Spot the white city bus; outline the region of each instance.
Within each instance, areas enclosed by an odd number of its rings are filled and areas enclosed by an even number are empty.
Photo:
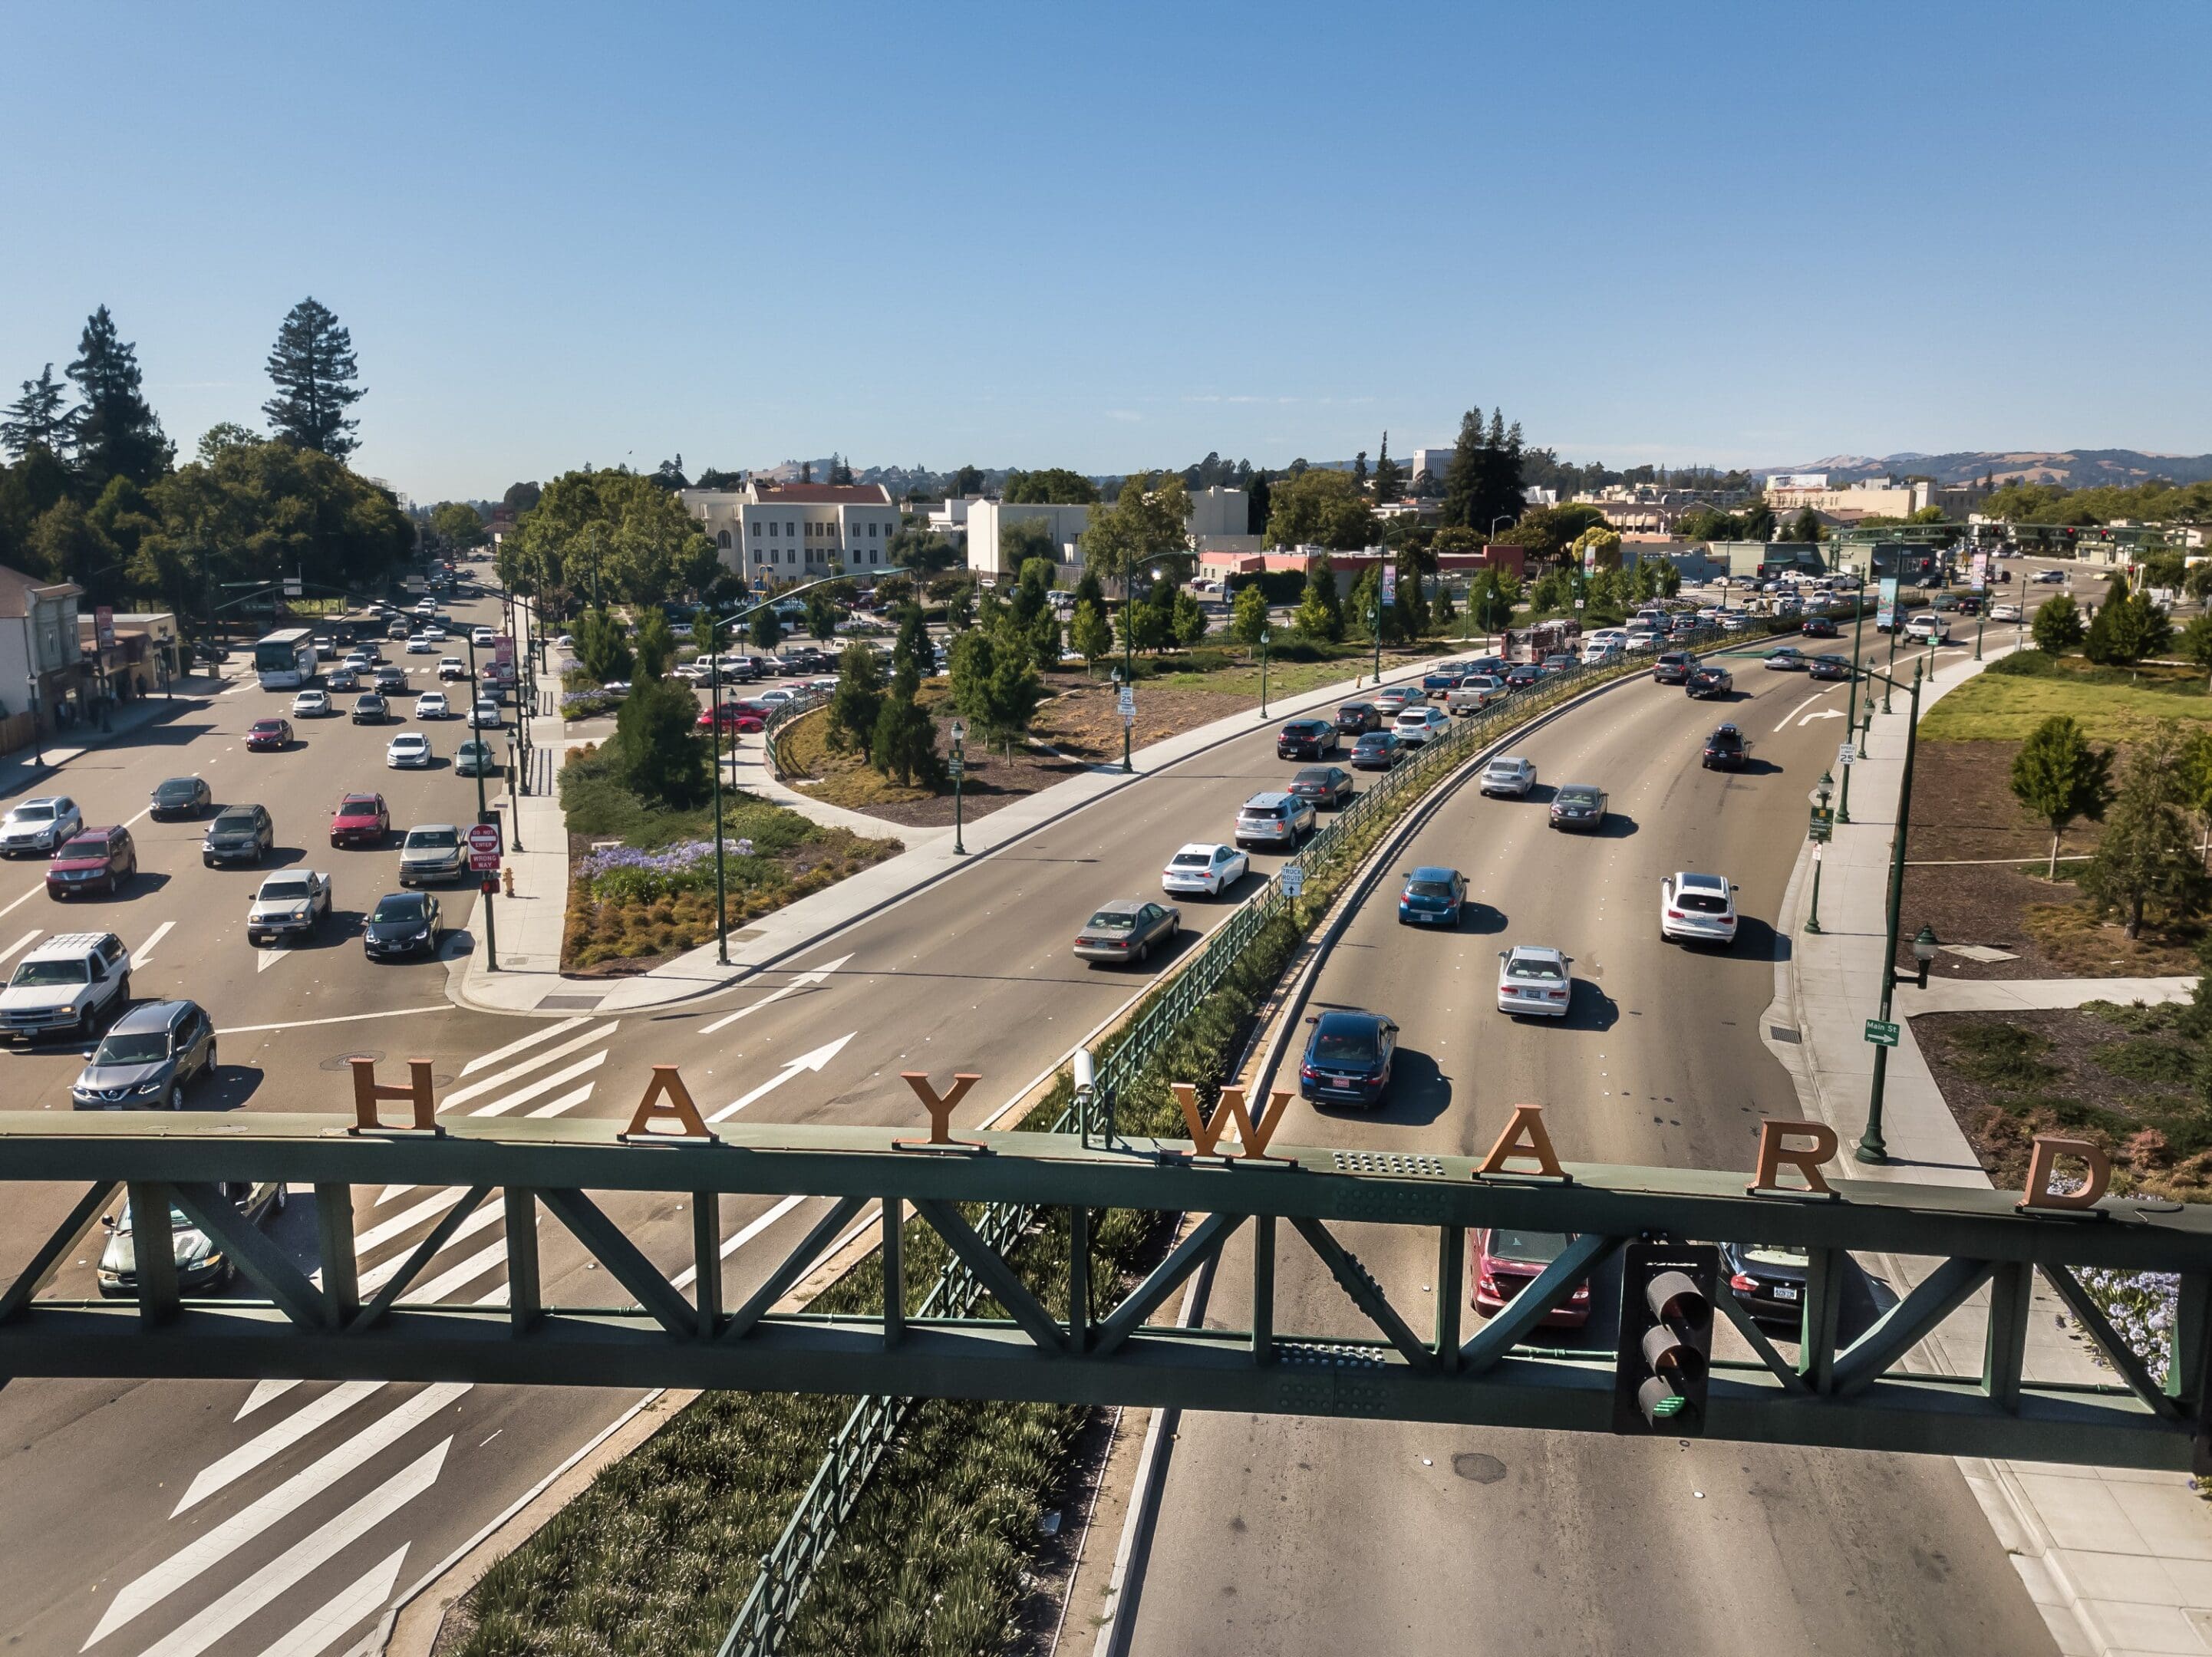
[[[265,689],[296,689],[315,676],[318,659],[310,628],[297,628],[273,631],[256,642],[253,661],[260,686]]]

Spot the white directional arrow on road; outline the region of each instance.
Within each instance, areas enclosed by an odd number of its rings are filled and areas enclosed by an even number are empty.
[[[1844,711],[1832,708],[1808,713],[1797,723],[1802,726],[1817,720],[1834,718],[1845,717]]]
[[[712,1034],[790,995],[800,988],[820,984],[852,958],[848,955],[799,974],[789,984],[752,1004],[730,1013],[703,1027],[699,1033],[702,1035]]]
[[[781,1071],[775,1077],[707,1118],[711,1124],[723,1121],[783,1084],[802,1071],[820,1071],[857,1034],[857,1030],[786,1062]]]

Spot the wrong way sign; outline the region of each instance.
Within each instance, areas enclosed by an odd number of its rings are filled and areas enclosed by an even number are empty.
[[[483,872],[496,871],[501,866],[501,834],[498,825],[492,823],[480,823],[470,826],[465,837],[470,851],[471,867],[473,871]]]

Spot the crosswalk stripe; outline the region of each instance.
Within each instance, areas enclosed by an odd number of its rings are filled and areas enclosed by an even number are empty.
[[[800,1194],[784,1198],[762,1215],[725,1240],[720,1247],[720,1257],[725,1260],[741,1247],[810,1199]],[[696,1272],[695,1266],[685,1268],[672,1280],[673,1286],[680,1290],[687,1287],[696,1281]]]
[[[422,1302],[438,1302],[485,1273],[501,1266],[507,1255],[507,1244],[503,1239],[427,1283],[411,1295],[402,1297]]]
[[[528,1102],[592,1071],[604,1065],[609,1055],[607,1050],[602,1048],[581,1060],[470,1113],[474,1117],[486,1117],[503,1114]]]
[[[494,1051],[470,1060],[463,1065],[460,1074],[465,1077],[497,1063],[538,1043],[550,1040],[588,1022],[582,1017],[570,1017],[549,1025]]]
[[[519,1063],[471,1085],[448,1092],[440,1102],[440,1109],[450,1108],[468,1100],[494,1091],[535,1069],[613,1035],[619,1028],[618,1021],[610,1022],[599,1029],[588,1030],[564,1043],[529,1055]]]
[[[301,1384],[299,1380],[264,1380],[256,1383],[248,1399],[234,1417],[234,1421],[240,1420]]]
[[[405,1544],[264,1651],[260,1657],[319,1657],[348,1632],[381,1607],[394,1590],[410,1545]]]
[[[559,1115],[589,1099],[592,1093],[594,1084],[587,1084],[544,1105],[534,1108],[527,1113],[528,1119],[538,1120]]]
[[[356,1242],[356,1260],[456,1204],[465,1193],[459,1187],[444,1187],[429,1197],[374,1227],[359,1236]]]
[[[0,962],[3,962],[22,950],[40,936],[40,929],[34,928],[0,950]]]
[[[234,1587],[143,1654],[141,1657],[200,1657],[230,1632],[311,1572],[434,1486],[453,1441],[449,1436],[394,1477]]]
[[[488,1201],[466,1217],[447,1241],[447,1247],[500,1222],[503,1216],[503,1205]],[[363,1294],[374,1294],[404,1267],[412,1251],[397,1252],[389,1259],[360,1275],[359,1288]],[[417,1290],[412,1298],[436,1298],[425,1290]]]
[[[85,1644],[88,1648],[179,1589],[348,1475],[472,1389],[467,1384],[443,1383],[426,1388],[223,1522],[199,1537],[120,1590]]]
[[[386,1383],[380,1381],[346,1381],[309,1403],[296,1413],[276,1423],[200,1472],[171,1514],[173,1518],[243,1477],[337,1417],[356,1404],[381,1390]]]

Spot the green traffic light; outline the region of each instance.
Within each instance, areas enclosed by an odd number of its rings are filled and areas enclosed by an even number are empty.
[[[1656,1402],[1652,1412],[1656,1418],[1670,1418],[1682,1412],[1688,1400],[1680,1394],[1671,1394]]]

